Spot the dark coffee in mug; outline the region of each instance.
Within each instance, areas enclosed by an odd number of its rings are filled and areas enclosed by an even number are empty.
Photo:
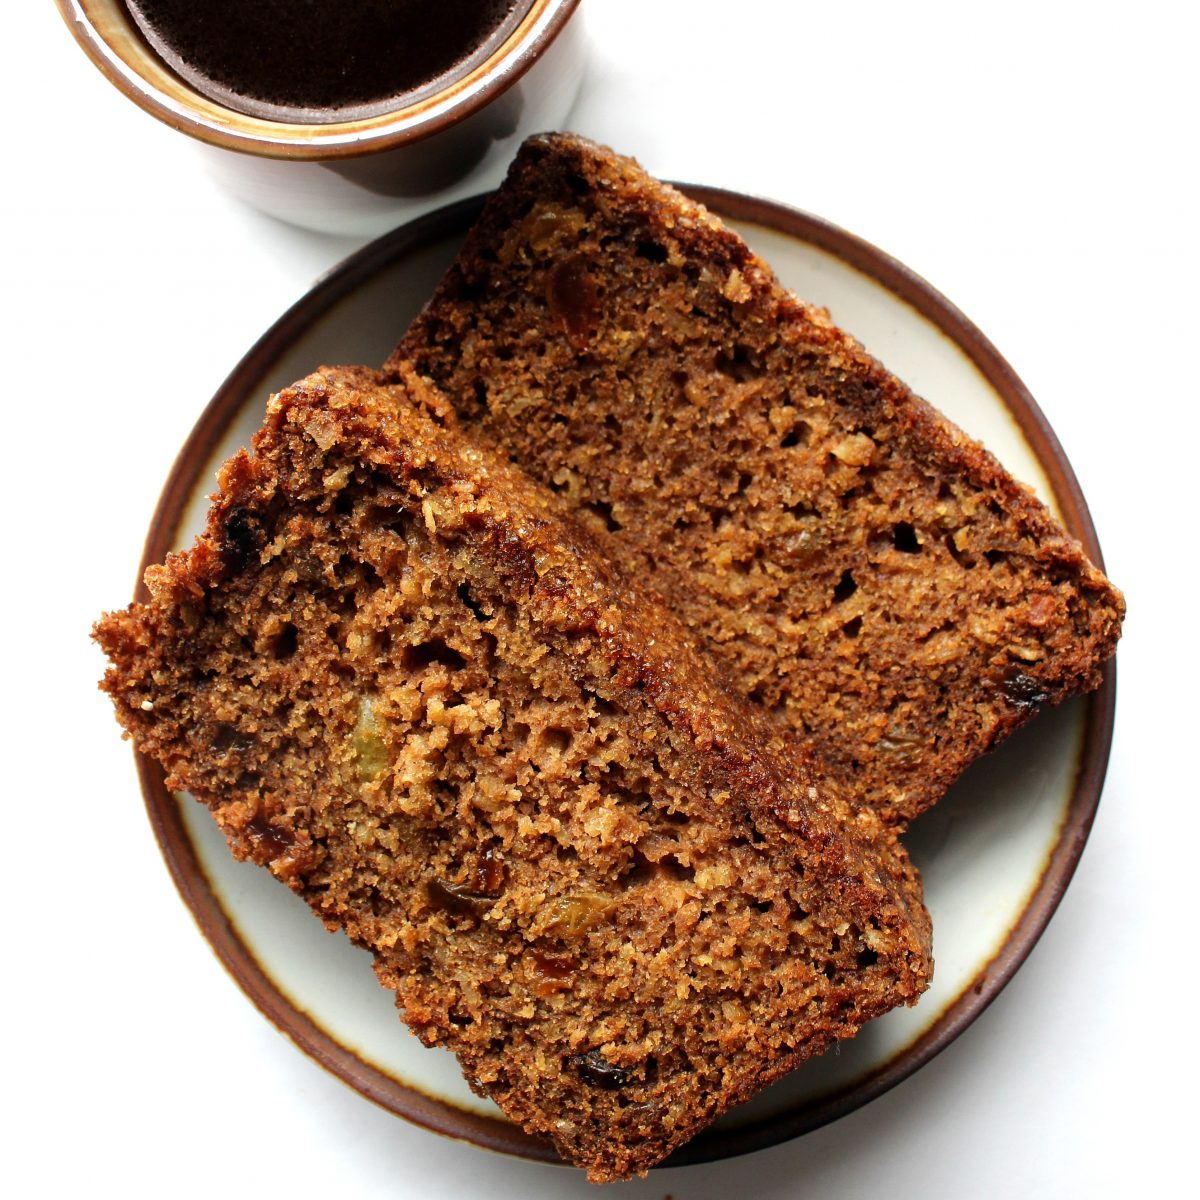
[[[394,110],[441,90],[488,58],[520,22],[534,0],[125,0],[128,10],[154,51],[191,86],[222,105],[250,115],[276,121],[329,122],[356,119]]]

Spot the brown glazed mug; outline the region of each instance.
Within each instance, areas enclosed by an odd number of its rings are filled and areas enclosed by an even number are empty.
[[[533,0],[509,34],[487,57],[437,90],[383,112],[343,120],[303,123],[253,117],[217,102],[182,79],[149,47],[122,0],[55,0],[65,20],[88,55],[109,80],[147,112],[197,140],[219,182],[253,207],[294,224],[335,233],[375,235],[436,205],[497,186],[517,146],[528,134],[560,127],[577,94],[583,73],[585,44],[578,0]]]

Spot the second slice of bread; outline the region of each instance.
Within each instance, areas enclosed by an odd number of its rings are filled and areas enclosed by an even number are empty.
[[[652,584],[737,681],[743,696],[816,739],[827,757],[890,820],[905,822],[937,800],[966,766],[1043,707],[1097,686],[1119,635],[1124,600],[1044,506],[988,453],[920,399],[818,310],[791,295],[737,235],[711,214],[622,157],[573,135],[555,134],[528,141],[438,290],[396,351],[444,389],[467,426],[563,497],[581,519],[608,531],[627,571]]]

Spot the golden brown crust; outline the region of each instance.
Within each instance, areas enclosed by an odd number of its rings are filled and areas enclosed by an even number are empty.
[[[386,389],[362,369],[326,369],[274,398],[253,447],[224,466],[205,532],[192,549],[147,572],[150,601],[103,618],[95,633],[113,662],[103,682],[135,744],[210,807],[237,854],[268,866],[328,923],[374,951],[377,971],[418,1036],[456,1052],[471,1085],[602,1181],[644,1171],[726,1109],[895,1004],[913,1002],[929,981],[929,927],[917,878],[902,849],[872,813],[858,810],[805,744],[751,711],[710,672],[659,600],[607,562],[612,544],[565,518],[560,502],[489,452],[466,443],[427,386],[401,366]]]
[[[989,453],[922,401],[817,309],[788,293],[741,239],[700,206],[647,175],[632,161],[570,134],[530,139],[443,282],[384,370],[409,359],[447,393],[463,421],[564,497],[582,518],[610,531],[627,570],[656,588],[706,647],[726,664],[743,694],[813,737],[833,767],[851,778],[885,818],[903,823],[936,801],[966,766],[1045,705],[1097,686],[1120,632],[1124,600],[1034,496],[1010,477]]]

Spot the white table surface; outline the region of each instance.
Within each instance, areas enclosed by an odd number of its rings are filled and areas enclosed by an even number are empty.
[[[1188,1194],[1194,1154],[1196,1039],[1194,1034],[1197,686],[1194,484],[1197,401],[1197,26],[1189,3],[815,3],[586,0],[593,57],[569,126],[636,155],[656,174],[762,194],[815,212],[886,248],[948,295],[987,333],[1025,380],[1063,442],[1088,498],[1112,576],[1129,597],[1115,744],[1098,822],[1066,899],[1026,965],[981,1020],[928,1066],[868,1107],[792,1143],[713,1166],[665,1171],[605,1193],[633,1197],[1078,1197]],[[258,334],[357,242],[292,229],[242,207],[215,188],[189,143],[131,106],[87,61],[47,0],[6,6],[5,111],[3,418],[9,491],[3,523],[6,773],[3,872],[6,943],[0,1189],[11,1195],[448,1197],[508,1200],[597,1194],[573,1172],[495,1156],[428,1134],[374,1107],[304,1057],[254,1010],[213,957],[172,886],[144,816],[130,755],[95,684],[103,665],[87,634],[93,618],[129,597],[147,520],[170,462],[207,398]]]

